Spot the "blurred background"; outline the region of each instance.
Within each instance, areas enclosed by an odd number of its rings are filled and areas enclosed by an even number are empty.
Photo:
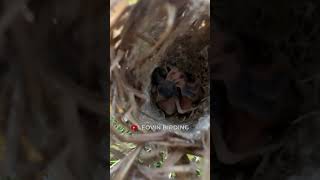
[[[221,130],[225,130],[226,143],[233,152],[224,154],[222,149],[217,148],[218,159],[212,169],[216,179],[257,179],[261,180],[306,179],[319,179],[319,127],[319,71],[320,67],[319,54],[319,3],[315,1],[260,1],[250,0],[245,2],[235,0],[221,1],[211,1],[212,25],[213,34],[210,39],[213,43],[213,50],[216,56],[210,57],[211,76],[214,92],[210,95],[220,98],[220,110],[214,109],[214,116],[221,120],[230,121]],[[271,124],[272,129],[261,136],[257,134],[269,128]],[[214,139],[213,143],[215,147],[223,145]],[[293,86],[285,88],[289,78]],[[216,137],[220,134],[215,130],[211,133]],[[277,144],[281,145],[276,148],[270,148]],[[216,53],[223,51],[221,56]],[[229,109],[225,106],[234,107]],[[227,109],[227,113],[222,114]],[[253,148],[259,146],[263,148]]]
[[[107,123],[108,112],[107,77],[107,68],[106,45],[107,35],[106,10],[107,4],[101,1],[83,0],[47,0],[43,1],[35,0],[0,1],[0,119],[0,176],[15,179],[50,179],[55,180],[72,179],[83,180],[106,179]]]

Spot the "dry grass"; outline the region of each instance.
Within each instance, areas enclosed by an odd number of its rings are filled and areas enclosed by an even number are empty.
[[[139,132],[129,132],[130,124],[141,124],[141,107],[150,100],[148,93],[148,87],[150,83],[150,74],[154,68],[162,63],[164,58],[175,45],[176,40],[181,36],[189,34],[191,29],[199,29],[202,21],[206,21],[208,29],[209,5],[207,1],[177,1],[171,0],[165,1],[155,0],[151,1],[143,0],[131,7],[125,0],[111,2],[110,18],[110,57],[111,61],[110,70],[111,81],[110,92],[110,100],[111,104],[110,108],[111,118],[113,122],[110,126],[111,158],[115,161],[110,169],[112,179],[169,179],[169,175],[175,174],[175,179],[210,179],[210,137],[209,126],[203,126],[197,131],[201,135],[196,138],[188,138],[184,135],[173,132],[152,132],[139,129]],[[201,169],[200,176],[196,174],[197,169]],[[206,117],[204,121],[209,123],[210,117]],[[198,160],[191,160],[190,156]],[[200,164],[197,157],[201,157]],[[130,146],[126,145],[128,143],[132,144]]]

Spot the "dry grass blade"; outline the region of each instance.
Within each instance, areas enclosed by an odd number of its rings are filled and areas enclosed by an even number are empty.
[[[152,143],[157,144],[169,147],[175,147],[190,148],[198,148],[202,146],[200,144],[196,144],[184,142],[174,142],[176,141],[167,142],[163,141],[165,142],[160,141],[158,142],[152,142],[152,141],[149,143],[154,144]]]
[[[165,162],[164,163],[164,167],[171,166],[172,166],[178,162],[184,154],[184,153],[178,150],[173,151],[172,153],[168,154],[168,156]]]
[[[165,30],[161,35],[159,39],[153,47],[149,50],[144,57],[138,60],[137,61],[136,63],[138,66],[144,63],[152,54],[153,53],[158,49],[169,36],[172,31],[173,25],[174,23],[176,10],[175,7],[167,3],[166,2],[165,7],[166,11],[168,15],[167,21],[167,25]]]
[[[175,134],[170,132],[160,132],[144,134],[140,134],[136,136],[124,136],[119,134],[115,128],[116,127],[110,126],[110,129],[113,134],[120,140],[124,142],[131,142],[139,144],[147,142],[158,141],[165,141],[172,140],[173,137],[177,137],[178,135]],[[197,146],[193,144],[186,144],[187,143],[182,141],[184,140],[185,142],[185,138],[181,138],[174,141],[174,140],[171,142],[182,143],[183,143],[192,147]]]
[[[114,149],[110,149],[110,154],[111,154],[117,159],[123,159],[121,158],[125,157],[125,153],[124,155],[123,153],[119,151]]]
[[[128,6],[128,1],[124,0],[120,0],[118,1],[117,1],[115,5],[112,8],[111,6],[110,19],[110,28],[111,30],[114,26],[114,25],[121,16],[125,11]]]
[[[163,173],[178,172],[186,173],[191,172],[196,170],[197,169],[193,166],[189,165],[177,165],[173,166],[169,166],[153,170],[155,173],[159,173],[159,174]]]
[[[203,162],[204,160],[202,167],[203,165],[203,175],[202,179],[205,180],[209,180],[210,178],[210,156],[211,158],[210,153],[210,131],[207,132],[206,131],[204,137],[203,135],[204,152],[204,157]]]
[[[120,62],[124,55],[124,52],[122,51],[118,51],[118,53],[113,59],[112,63],[110,67],[110,78],[112,78],[112,73],[114,69],[115,67],[116,69],[119,65],[119,61]]]
[[[154,158],[159,157],[159,156],[162,151],[161,149],[155,149],[147,153],[141,153],[141,155],[139,157],[141,160],[146,161],[150,159],[150,160]]]
[[[133,152],[129,153],[125,159],[123,159],[121,163],[122,169],[116,177],[115,179],[124,180],[128,174],[128,172],[132,166],[136,158],[139,154],[142,149],[142,146],[138,146]]]

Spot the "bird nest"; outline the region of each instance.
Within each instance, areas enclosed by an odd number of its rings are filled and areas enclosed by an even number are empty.
[[[164,1],[153,0],[155,1],[142,0],[132,6],[126,1],[111,1],[110,18],[110,75],[111,79],[110,94],[111,105],[110,110],[112,123],[111,128],[111,158],[121,161],[111,168],[111,176],[116,179],[123,179],[133,172],[133,177],[143,177],[150,179],[168,178],[170,174],[174,173],[176,178],[191,179],[203,178],[208,180],[209,174],[209,135],[210,106],[209,99],[208,51],[210,28],[209,1],[176,1],[172,0]],[[201,87],[204,91],[203,98],[196,104],[197,108],[192,112],[184,114],[177,113],[168,117],[156,104],[151,97],[151,74],[156,67],[164,67],[172,63],[181,71],[190,73],[201,81]],[[197,166],[187,158],[186,154],[201,157],[205,156],[201,163],[204,167],[202,176],[196,176]],[[129,142],[134,144],[134,150],[128,150],[129,156],[118,155],[124,148],[116,150],[115,146],[123,142]],[[163,159],[163,165],[158,169],[149,168],[151,163],[159,161],[159,157]],[[128,134],[122,133],[116,129],[120,126],[127,130],[133,129]],[[147,127],[169,127],[165,129],[161,128],[142,128]],[[138,129],[132,128],[137,125]]]

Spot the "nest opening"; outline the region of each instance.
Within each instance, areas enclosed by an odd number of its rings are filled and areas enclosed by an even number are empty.
[[[132,142],[137,144],[135,150],[131,148],[120,157],[121,161],[111,169],[114,179],[122,179],[120,175],[126,175],[134,178],[144,175],[150,179],[167,179],[170,174],[166,169],[170,169],[177,164],[192,164],[183,159],[189,160],[187,155],[204,156],[202,166],[204,170],[202,179],[209,179],[209,153],[210,142],[209,119],[209,91],[208,60],[207,51],[209,43],[210,25],[209,9],[210,5],[208,0],[195,1],[191,0],[182,1],[178,0],[157,1],[141,0],[136,4],[132,6],[126,5],[126,1],[119,1],[118,6],[114,4],[111,12],[110,27],[110,75],[111,79],[110,94],[111,103],[110,114],[114,126],[110,126],[112,134],[111,138],[113,146],[119,142]],[[164,67],[168,64],[175,64],[176,67],[193,75],[200,79],[204,92],[203,102],[196,105],[201,106],[193,113],[180,116],[166,116],[155,104],[151,96],[151,75],[155,68]],[[187,176],[191,179],[200,179],[193,171],[187,169],[185,173],[181,172],[176,173],[176,178]],[[184,129],[163,129],[164,125],[191,125]],[[164,162],[163,168],[158,168],[153,171],[154,163],[159,161]],[[142,128],[147,125],[161,127],[158,129]],[[180,155],[175,162],[170,161]],[[139,157],[139,162],[131,160]],[[130,165],[130,171],[122,171],[128,169]],[[136,162],[139,166],[133,166]],[[169,130],[174,133],[167,133]],[[127,163],[129,159],[131,164]]]
[[[166,52],[162,56],[159,63],[154,66],[149,76],[149,85],[147,85],[145,91],[149,99],[141,108],[143,116],[141,119],[141,124],[158,125],[188,125],[188,128],[183,130],[190,132],[195,128],[200,118],[209,114],[209,80],[208,59],[207,52],[208,54],[209,39],[208,35],[209,33],[204,30],[197,28],[192,28],[184,34],[180,36],[168,47]],[[182,114],[176,112],[172,115],[168,115],[158,106],[152,93],[151,75],[155,68],[159,67],[164,68],[168,68],[168,66],[176,68],[180,71],[188,75],[190,75],[195,79],[199,80],[203,91],[203,95],[200,100],[193,104],[192,106],[195,110]]]
[[[175,1],[169,1],[165,3],[161,1],[140,1],[135,5],[126,9],[129,11],[119,12],[114,12],[113,17],[119,17],[117,20],[111,21],[110,42],[113,45],[110,52],[111,62],[110,70],[113,81],[111,88],[112,109],[111,113],[121,121],[130,122],[140,126],[147,125],[188,125],[187,131],[197,129],[196,126],[200,117],[209,116],[209,92],[208,49],[210,37],[210,17],[208,13],[209,4],[205,1],[198,3],[191,1],[186,1],[181,4]],[[199,102],[194,104],[198,108],[192,113],[187,113],[184,115],[165,116],[164,112],[159,109],[152,99],[151,90],[151,76],[154,69],[158,67],[164,67],[172,63],[178,69],[199,79],[202,88],[204,92],[203,97]],[[205,130],[209,127],[203,127]]]

